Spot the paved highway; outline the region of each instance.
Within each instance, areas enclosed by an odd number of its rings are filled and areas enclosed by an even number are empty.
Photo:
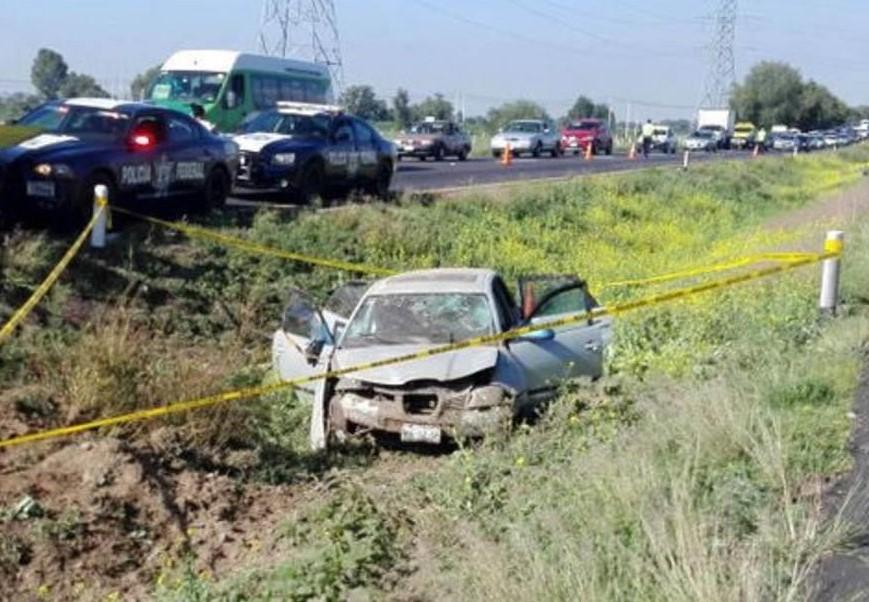
[[[457,188],[541,179],[562,178],[598,173],[633,170],[657,166],[679,166],[683,160],[683,154],[669,155],[654,153],[647,159],[639,158],[632,160],[623,155],[597,156],[588,161],[579,156],[568,155],[558,158],[547,157],[514,159],[512,165],[506,167],[493,158],[471,158],[464,162],[454,161],[421,161],[411,158],[400,161],[393,180],[392,189],[397,192],[420,192],[445,191]],[[252,206],[270,203],[287,203],[286,199],[278,193],[246,193],[238,193],[229,199],[230,206]],[[750,153],[732,151],[712,154],[692,152],[691,163],[750,157]]]

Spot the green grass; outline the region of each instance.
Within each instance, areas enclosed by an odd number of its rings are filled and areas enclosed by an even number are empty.
[[[37,134],[38,130],[34,128],[19,126],[12,126],[0,125],[0,149],[11,146],[13,146]]]
[[[843,317],[825,322],[815,314],[817,268],[619,318],[604,381],[568,387],[540,424],[433,461],[413,479],[380,470],[366,450],[314,457],[305,451],[306,409],[283,395],[172,419],[180,437],[204,450],[254,449],[259,463],[241,477],[293,484],[330,472],[320,495],[304,501],[275,540],[267,560],[214,580],[201,577],[195,557],[186,569],[162,579],[157,594],[163,600],[378,599],[392,595],[425,600],[744,600],[801,599],[813,559],[839,541],[839,527],[819,524],[819,481],[847,468],[847,414],[869,322],[859,301],[869,282],[869,234],[849,231],[845,293],[851,304]],[[605,282],[651,275],[801,242],[806,232],[772,233],[758,228],[769,217],[803,205],[858,178],[865,150],[797,159],[781,158],[703,166],[686,173],[662,170],[532,186],[507,193],[475,194],[431,205],[412,199],[289,218],[263,211],[241,235],[286,249],[397,268],[460,265],[494,266],[510,277],[536,272],[577,271],[609,302],[648,293],[648,289],[602,289]],[[268,370],[268,335],[291,285],[323,295],[346,275],[195,242],[158,228],[140,227],[103,255],[83,254],[29,325],[0,350],[0,387],[4,401],[39,410],[42,421],[61,423],[259,382]],[[11,309],[38,280],[65,245],[40,236],[16,234],[5,245],[2,297]],[[236,232],[238,225],[231,216],[214,216],[208,225]]]

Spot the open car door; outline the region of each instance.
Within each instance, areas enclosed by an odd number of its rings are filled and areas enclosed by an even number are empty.
[[[302,291],[292,290],[282,317],[281,327],[273,334],[273,366],[282,380],[287,381],[326,373],[330,369],[332,352],[336,340],[342,331],[356,304],[367,289],[367,284],[352,282],[337,289],[330,297],[323,312],[319,311],[311,298]],[[326,384],[323,378],[301,383],[295,390],[301,399],[312,402],[311,443],[313,449],[322,449],[326,445],[325,424]]]
[[[518,338],[510,343],[510,351],[525,370],[530,396],[547,395],[564,380],[584,376],[596,378],[603,374],[603,352],[611,337],[611,317],[598,317],[549,330],[538,331],[527,336]],[[520,280],[520,301],[524,322],[535,325],[588,311],[599,305],[590,294],[584,281],[572,276],[536,276]]]

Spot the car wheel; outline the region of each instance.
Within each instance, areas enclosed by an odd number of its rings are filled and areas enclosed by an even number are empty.
[[[538,141],[532,152],[532,156],[536,158],[539,158],[541,154],[542,150],[542,143]]]
[[[493,158],[497,159],[500,158],[502,153],[499,151],[492,151],[492,154]]]
[[[609,141],[611,142],[607,145],[605,153],[607,156],[612,155],[613,149],[613,145],[611,141]]]
[[[71,202],[67,210],[58,218],[58,224],[62,230],[70,226],[80,228],[87,224],[93,215],[94,195],[94,188],[98,185],[105,185],[108,190],[108,199],[110,205],[118,202],[118,192],[110,175],[106,173],[97,173],[90,176],[80,190],[79,198]]]
[[[426,161],[427,157],[426,155],[419,155],[419,161],[423,162]]]
[[[558,158],[561,156],[562,152],[561,148],[560,143],[556,143],[553,148],[550,154],[552,158]]]
[[[378,169],[376,179],[369,184],[366,191],[371,195],[384,200],[388,199],[390,186],[393,172],[389,164],[383,162]]]
[[[437,146],[435,149],[434,154],[433,156],[435,161],[443,161],[444,157],[444,150],[443,146]]]
[[[205,213],[212,210],[221,209],[225,206],[226,199],[229,194],[230,186],[229,179],[225,171],[219,167],[215,167],[210,173],[205,182],[202,194],[195,208],[198,212]]]
[[[316,163],[306,167],[302,174],[297,195],[300,203],[305,204],[310,204],[313,199],[322,195],[324,191],[325,177],[322,166]]]
[[[465,161],[467,158],[468,153],[467,149],[463,149],[458,153],[457,157],[459,161]]]

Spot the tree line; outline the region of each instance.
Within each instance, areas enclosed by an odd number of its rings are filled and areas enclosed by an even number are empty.
[[[780,124],[798,127],[803,130],[824,129],[861,118],[869,118],[869,106],[850,107],[824,86],[812,80],[804,80],[799,71],[786,63],[765,61],[754,66],[743,81],[734,87],[730,105],[740,121],[749,121],[764,127]],[[552,119],[544,107],[532,100],[514,100],[490,109],[484,116],[464,117],[442,93],[433,94],[416,103],[411,103],[408,91],[401,88],[388,101],[377,96],[371,85],[355,85],[345,88],[338,101],[350,112],[374,122],[390,122],[403,129],[415,122],[431,117],[438,119],[459,119],[476,128],[493,131],[516,119]],[[71,70],[61,54],[51,49],[43,48],[38,51],[31,68],[31,82],[37,93],[16,93],[0,98],[0,120],[12,119],[48,100],[77,96],[104,97],[110,96],[92,76]],[[609,106],[581,94],[566,114],[558,120],[562,123],[588,117],[609,120],[613,114]],[[160,71],[160,66],[154,66],[135,77],[130,86],[130,97],[139,100]]]

